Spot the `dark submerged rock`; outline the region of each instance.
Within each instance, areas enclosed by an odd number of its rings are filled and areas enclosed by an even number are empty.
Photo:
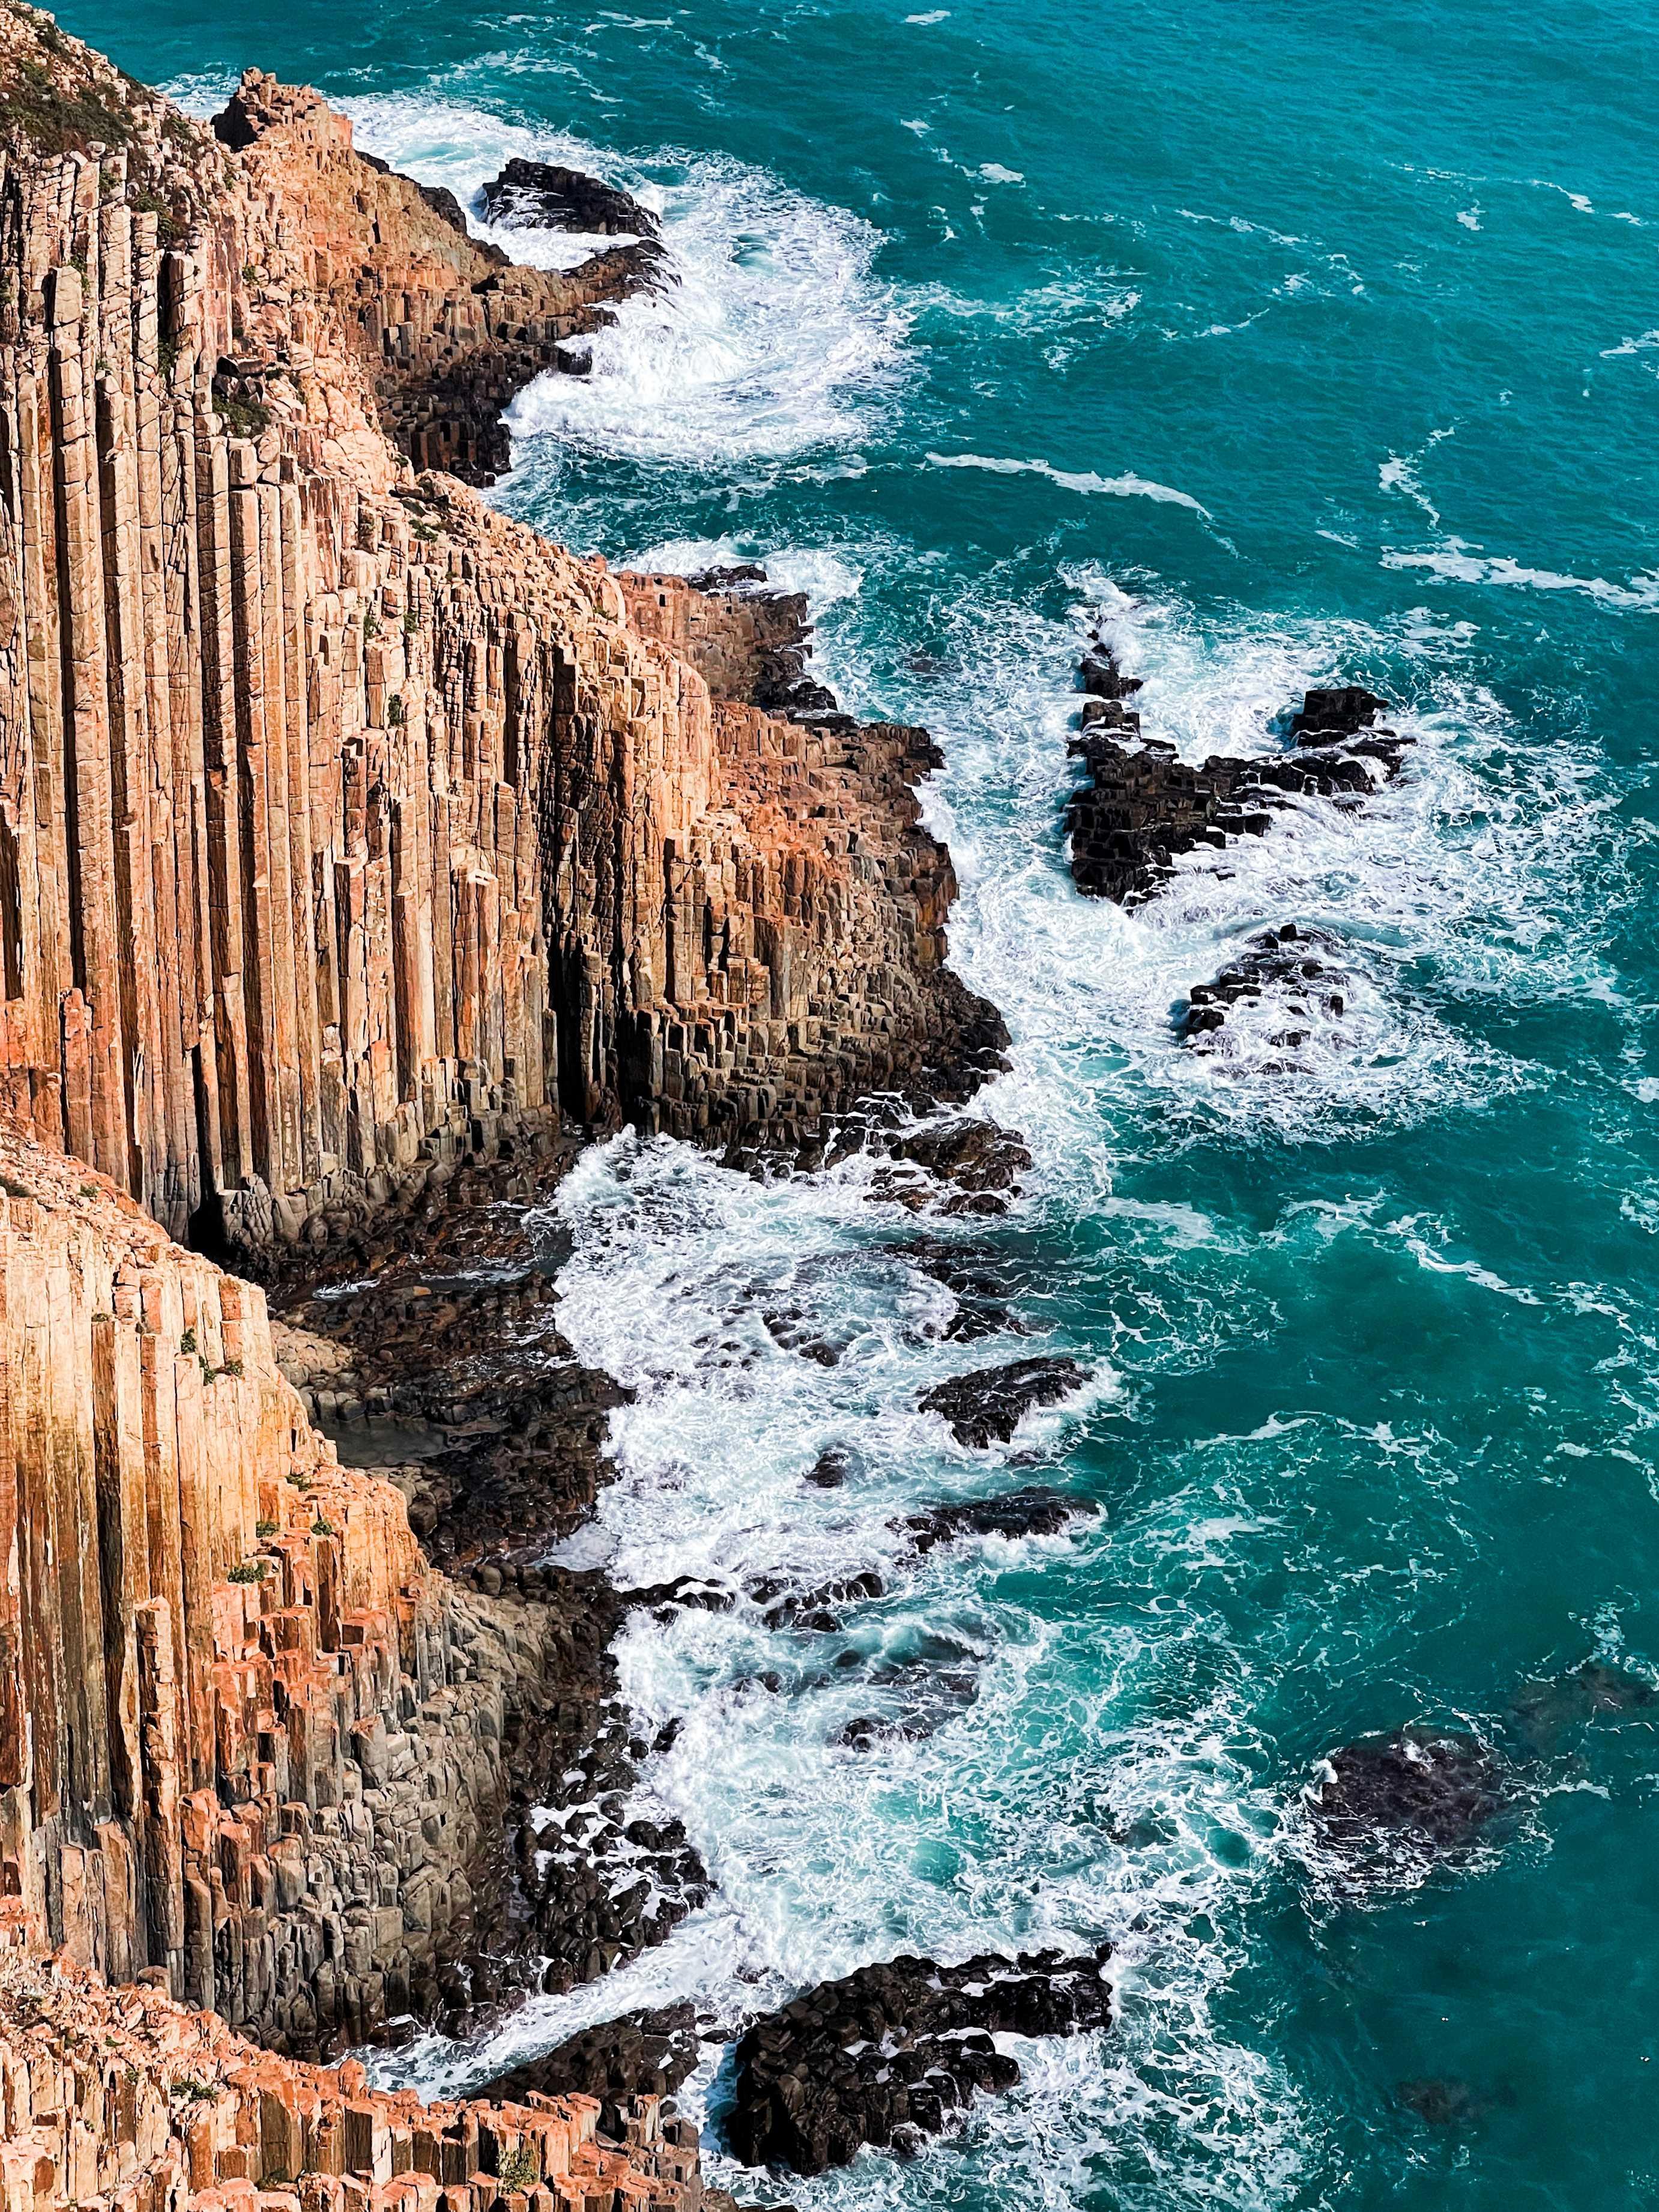
[[[847,2163],[864,2144],[904,2147],[941,2130],[950,2115],[968,2105],[975,2090],[1004,2091],[1019,2080],[1018,2063],[994,2048],[992,2034],[1010,2032],[1033,2036],[1085,2032],[1110,2025],[1110,1997],[1103,1972],[1109,1954],[1104,1950],[1075,1958],[1048,1951],[1010,1960],[992,1954],[951,1968],[904,1956],[810,1990],[746,2032],[736,2049],[735,2100],[727,2126],[733,2151],[745,2164],[786,2166],[807,2175]]]
[[[574,168],[516,157],[508,161],[497,176],[482,188],[481,201],[485,219],[496,227],[509,228],[547,228],[586,234],[627,235],[642,239],[655,237],[659,227],[656,216],[629,194]]]
[[[1057,1403],[1089,1380],[1089,1371],[1066,1356],[1037,1356],[955,1377],[927,1392],[920,1401],[921,1410],[941,1413],[960,1443],[981,1448],[1011,1440],[1021,1419],[1029,1410]]]
[[[1483,2107],[1470,2083],[1457,2078],[1428,2077],[1402,2081],[1396,2085],[1395,2094],[1401,2104],[1433,2128],[1447,2129],[1470,2122],[1479,2117]]]
[[[1533,1751],[1553,1751],[1565,1736],[1599,1719],[1641,1713],[1659,1720],[1659,1689],[1644,1679],[1601,1661],[1589,1661],[1560,1678],[1525,1683],[1514,1699],[1513,1710],[1519,1731]]]
[[[1383,1736],[1359,1740],[1330,1754],[1309,1799],[1310,1817],[1319,1841],[1352,1878],[1375,1882],[1419,1879],[1434,1862],[1472,1849],[1505,1802],[1504,1777],[1498,1759],[1477,1737],[1463,1732],[1409,1727]]]

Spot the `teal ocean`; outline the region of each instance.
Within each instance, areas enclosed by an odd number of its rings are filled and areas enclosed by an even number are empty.
[[[989,1456],[960,1450],[915,1401],[941,1376],[1032,1350],[1031,1336],[950,1341],[951,1294],[890,1249],[911,1225],[868,1201],[863,1165],[766,1188],[679,1149],[622,1139],[588,1158],[556,1202],[574,1241],[562,1323],[581,1352],[637,1385],[591,1555],[629,1580],[881,1569],[889,1586],[832,1637],[766,1629],[752,1607],[628,1632],[623,1679],[648,1719],[684,1723],[649,1785],[686,1818],[719,1899],[612,1984],[535,2005],[484,2052],[427,2043],[397,2061],[427,2082],[469,2080],[595,2017],[690,1993],[723,2018],[878,1956],[1111,1939],[1120,2014],[1110,2037],[1024,2047],[1024,2085],[909,2163],[878,2155],[787,2192],[802,2209],[1597,2212],[1659,2203],[1659,1727],[1639,1705],[1588,1718],[1549,1684],[1591,1658],[1659,1683],[1659,804],[1650,783],[1659,669],[1659,166],[1651,125],[1654,17],[1633,0],[1544,0],[1523,11],[1400,0],[1079,8],[1012,0],[633,0],[633,7],[66,0],[66,24],[204,106],[251,61],[343,100],[371,149],[466,194],[515,150],[579,161],[653,199],[682,281],[601,340],[595,375],[526,392],[504,506],[587,550],[682,569],[752,556],[815,599],[823,672],[851,706],[927,723],[948,759],[927,801],[963,877],[952,957],[1009,1019],[1015,1067],[982,1102],[1036,1157],[1024,1201],[1003,1223],[958,1223],[1036,1339],[1093,1366],[1090,1390]],[[1193,754],[1253,749],[1310,682],[1364,681],[1417,739],[1402,780],[1358,815],[1311,802],[1128,915],[1074,894],[1060,828],[1078,652],[1099,625],[1143,689],[1145,727]],[[1323,1752],[1413,1719],[1474,1729],[1510,1764],[1516,1798],[1474,1861],[1357,1902],[1331,1883],[1299,1812]],[[1291,920],[1329,932],[1352,981],[1345,1017],[1287,1054],[1267,1015],[1217,1055],[1182,1049],[1171,1012],[1252,929]],[[1036,1480],[1069,1485],[1103,1510],[1073,1535],[904,1554],[895,1515]],[[829,1368],[787,1349],[780,1310],[841,1350]],[[802,1480],[831,1442],[859,1457],[840,1491]],[[862,1754],[834,1740],[864,1714],[896,1727]],[[780,2190],[715,2162],[745,2201]]]

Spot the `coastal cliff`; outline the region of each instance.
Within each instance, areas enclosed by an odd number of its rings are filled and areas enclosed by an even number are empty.
[[[174,1245],[132,1200],[80,1164],[0,1128],[0,2107],[6,2204],[215,2203],[306,2179],[306,2209],[405,2201],[483,2207],[505,2196],[526,2206],[697,2202],[696,2142],[645,2097],[605,2112],[623,2142],[599,2139],[597,2100],[538,2100],[537,2108],[434,2107],[367,2094],[361,2068],[329,2074],[272,2053],[319,2054],[376,2037],[391,2014],[430,2001],[443,1961],[465,1955],[507,1806],[507,1746],[515,1718],[559,1693],[556,1623],[545,1609],[460,1592],[423,1563],[397,1490],[337,1461],[278,1371],[263,1292]]]
[[[636,2087],[444,2107],[374,2094],[342,2051],[438,2021],[455,2031],[512,1992],[590,1979],[662,1936],[708,1893],[684,1829],[621,1811],[641,1759],[605,1653],[623,1605],[602,1578],[536,1564],[550,1533],[591,1508],[607,1391],[567,1360],[527,1382],[500,1329],[541,1310],[532,1267],[494,1305],[461,1298],[444,1361],[395,1357],[428,1291],[408,1255],[473,1237],[478,1188],[531,1197],[588,1136],[632,1124],[754,1158],[817,1158],[900,1109],[963,1099],[997,1061],[1003,1026],[944,966],[953,872],[912,790],[939,758],[923,731],[856,722],[805,674],[805,605],[728,580],[617,576],[507,520],[477,495],[510,460],[501,408],[640,285],[669,280],[654,238],[619,245],[560,275],[519,267],[469,235],[457,204],[364,155],[319,96],[252,72],[210,127],[184,115],[21,3],[0,3],[0,2112],[5,2206],[100,2203],[535,2212],[701,2203],[696,2130]],[[349,1464],[308,1418],[357,1376],[425,1455],[383,1474]],[[410,1275],[353,1317],[305,1299],[325,1246],[384,1267],[392,1239]],[[229,1257],[283,1284],[308,1326],[273,1324],[263,1291],[216,1264]],[[582,1855],[550,1851],[543,1820],[596,1802]]]
[[[410,1193],[455,1159],[532,1143],[563,1114],[598,1129],[633,1122],[745,1152],[809,1151],[870,1091],[929,1102],[969,1090],[1002,1038],[1000,1022],[943,967],[950,858],[921,827],[909,786],[933,758],[921,732],[794,723],[712,695],[674,627],[641,623],[641,592],[494,514],[441,466],[484,477],[504,462],[500,406],[650,269],[625,248],[561,276],[512,267],[465,237],[441,204],[355,152],[349,125],[317,98],[252,74],[210,131],[18,5],[0,20],[0,1106],[41,1138],[93,1163],[173,1232],[228,1252],[325,1232]]]

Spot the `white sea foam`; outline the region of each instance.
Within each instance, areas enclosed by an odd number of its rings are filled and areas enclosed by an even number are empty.
[[[501,246],[513,260],[531,266],[562,270],[630,241],[623,238],[494,225],[483,222],[474,205],[481,186],[495,176],[508,158],[520,157],[573,167],[627,189],[653,210],[659,204],[659,188],[610,153],[573,134],[523,128],[477,106],[431,96],[374,95],[340,99],[336,104],[353,119],[356,144],[404,173],[454,192],[474,236]]]
[[[626,1380],[635,1394],[611,1432],[617,1477],[599,1504],[618,1581],[700,1573],[738,1590],[761,1574],[803,1588],[875,1565],[887,1583],[882,1598],[836,1607],[840,1632],[769,1629],[757,1604],[632,1620],[617,1649],[623,1692],[647,1731],[672,1716],[681,1730],[649,1771],[650,1790],[682,1816],[716,1881],[720,1903],[596,1996],[534,2002],[490,2048],[496,2066],[610,2012],[684,1994],[728,2022],[872,1959],[910,1948],[950,1960],[981,1949],[1113,1941],[1122,2014],[1110,2038],[1020,2045],[1022,2089],[972,2113],[961,2142],[904,2167],[875,2157],[796,2188],[811,2209],[924,2201],[968,2166],[993,2206],[1061,2203],[1065,2175],[1138,2160],[1156,2139],[1174,2175],[1197,2175],[1224,2142],[1232,2174],[1218,2202],[1249,2205],[1304,2158],[1296,2096],[1273,2063],[1231,2041],[1212,2015],[1240,1949],[1223,1931],[1265,1876],[1277,1805],[1250,1770],[1249,1721],[1231,1692],[1176,1721],[1146,1717],[1129,1692],[1148,1656],[1135,1619],[1064,1626],[1031,1614],[1011,1577],[1043,1560],[1049,1577],[1079,1569],[1105,1532],[1096,1522],[1060,1539],[955,1543],[917,1560],[900,1522],[921,1503],[1012,1486],[1004,1451],[964,1451],[915,1402],[942,1376],[1031,1349],[1031,1340],[941,1342],[954,1297],[897,1252],[910,1226],[872,1202],[868,1162],[764,1185],[678,1145],[623,1137],[581,1160],[555,1200],[575,1249],[561,1281],[560,1322],[579,1354]],[[1093,1396],[1028,1420],[1012,1449],[1052,1459],[1073,1425],[1111,1407],[1112,1376],[1102,1369]],[[427,2087],[489,2070],[477,2057],[427,2045],[414,2069]],[[1257,1525],[1239,1513],[1217,1516],[1193,1568],[1201,1574]],[[854,1470],[842,1488],[816,1490],[803,1477],[829,1443],[849,1453]],[[802,1329],[838,1354],[828,1368],[787,1346]],[[881,1723],[870,1750],[848,1749],[841,1732],[860,1717]],[[721,2093],[703,2071],[685,2101],[718,2114]],[[753,2186],[714,2154],[714,2178]],[[1181,1236],[1205,1242],[1184,1209]]]
[[[1206,517],[1208,511],[1190,495],[1128,471],[1109,478],[1092,471],[1066,471],[1042,459],[1021,460],[1005,457],[990,457],[970,453],[946,455],[931,452],[926,456],[929,465],[939,468],[975,469],[999,475],[1037,475],[1070,490],[1087,495],[1103,494],[1125,497],[1139,497],[1181,506]]]
[[[509,411],[509,427],[522,440],[549,433],[595,451],[676,467],[721,469],[851,442],[866,428],[868,404],[903,374],[910,309],[872,273],[880,235],[857,216],[792,191],[765,172],[721,156],[696,156],[675,165],[653,195],[675,282],[626,301],[592,342],[592,374],[580,378],[550,372],[526,388]]]
[[[1386,548],[1381,556],[1382,567],[1397,569],[1421,569],[1448,580],[1582,594],[1608,606],[1648,611],[1659,609],[1659,574],[1642,574],[1622,586],[1598,577],[1584,578],[1534,567],[1502,556],[1488,556],[1459,538],[1449,538],[1440,547],[1425,550]]]

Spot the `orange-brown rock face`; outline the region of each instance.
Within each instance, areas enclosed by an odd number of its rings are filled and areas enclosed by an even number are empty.
[[[564,279],[503,267],[464,239],[411,184],[371,167],[318,98],[249,79],[216,140],[15,5],[0,21],[0,1108],[100,1168],[167,1226],[251,1247],[416,1186],[435,1163],[530,1133],[562,1110],[588,1123],[635,1122],[743,1150],[810,1146],[868,1090],[957,1096],[975,1081],[1000,1026],[943,968],[949,857],[920,827],[908,787],[933,757],[921,732],[811,731],[717,702],[668,636],[644,635],[615,579],[492,514],[451,477],[414,473],[407,459],[489,466],[479,425],[605,295],[640,277],[611,255]]]
[[[543,1613],[457,1592],[422,1561],[400,1494],[380,1478],[340,1466],[276,1369],[263,1294],[172,1243],[137,1206],[77,1164],[0,1128],[0,1936],[36,1952],[54,1948],[118,1982],[148,1972],[162,1987],[280,2047],[307,2052],[363,2040],[409,2007],[446,1938],[468,1931],[478,1867],[497,1847],[507,1785],[502,1750],[509,1714],[538,1692],[554,1626]]]
[[[60,2207],[106,2205],[114,2212],[186,2206],[207,2212],[485,2212],[495,2204],[523,2212],[694,2212],[704,2197],[687,2124],[664,2120],[655,2097],[630,2099],[621,2143],[598,2137],[599,2103],[590,2097],[535,2098],[525,2105],[422,2104],[415,2094],[372,2092],[357,2064],[328,2071],[259,2052],[210,2014],[186,2013],[153,1988],[111,1990],[73,1966],[0,1954],[0,2202],[9,2212],[59,2212]]]

